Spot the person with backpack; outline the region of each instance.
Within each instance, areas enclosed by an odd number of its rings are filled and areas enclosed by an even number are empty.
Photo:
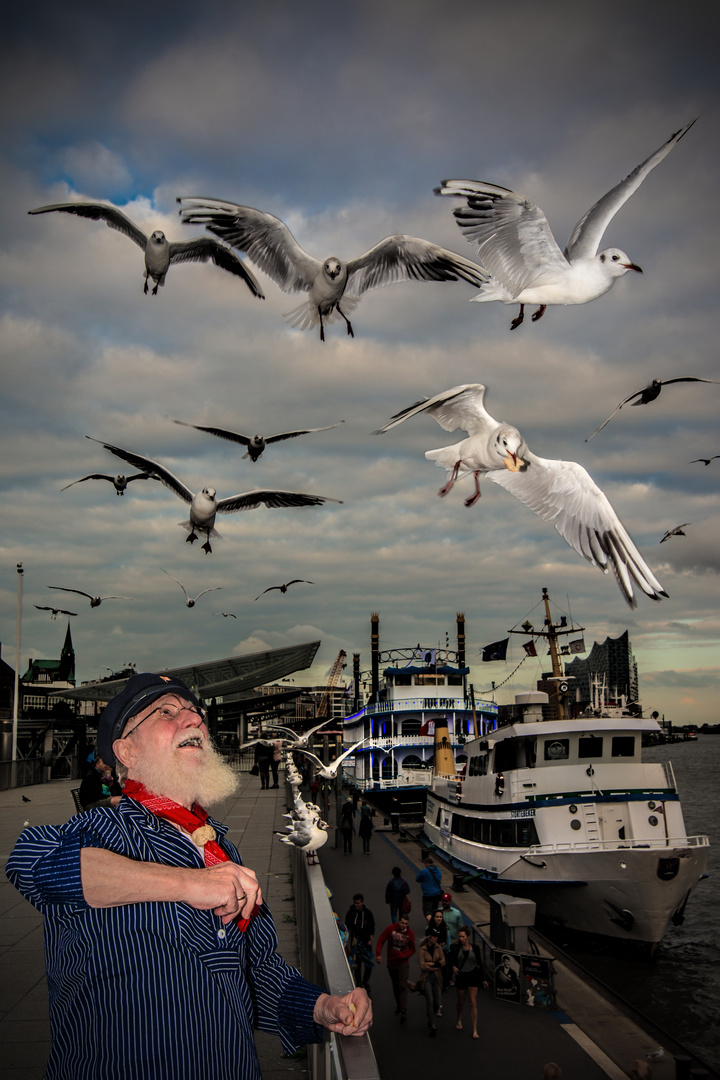
[[[390,907],[390,915],[391,923],[397,923],[402,909],[405,904],[404,914],[408,914],[411,909],[411,902],[407,899],[410,889],[407,881],[403,878],[399,867],[392,867],[392,878],[387,882],[385,893],[385,901]]]
[[[434,863],[430,856],[425,860],[425,867],[416,876],[416,881],[421,884],[423,914],[428,917],[441,906],[441,899],[444,891],[441,884],[442,877],[440,869]]]

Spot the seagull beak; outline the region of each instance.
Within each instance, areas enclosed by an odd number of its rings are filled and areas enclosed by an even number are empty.
[[[504,458],[504,463],[509,472],[517,472],[524,464],[523,460],[518,458],[516,454],[510,452],[507,457]]]
[[[622,265],[629,270],[633,270],[639,273],[643,273],[642,269],[637,265],[633,263],[623,263]]]

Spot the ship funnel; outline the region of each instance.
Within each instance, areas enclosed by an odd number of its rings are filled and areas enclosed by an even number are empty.
[[[434,747],[435,751],[434,764],[434,775],[456,778],[456,767],[449,735],[447,718],[440,717],[435,720],[434,731]]]

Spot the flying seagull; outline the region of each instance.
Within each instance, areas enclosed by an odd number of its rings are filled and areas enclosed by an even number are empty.
[[[682,531],[692,523],[684,523],[666,532],[659,542],[660,543],[664,542],[673,536],[683,536],[687,535]]]
[[[32,215],[60,211],[95,220],[104,220],[107,226],[124,234],[136,243],[143,251],[145,256],[144,293],[148,293],[148,277],[152,278],[155,284],[151,295],[157,295],[159,286],[164,286],[167,272],[170,265],[188,261],[205,262],[211,259],[215,265],[243,279],[254,296],[264,300],[264,294],[257,281],[241,260],[226,246],[207,236],[203,236],[182,242],[168,242],[163,231],[155,230],[148,238],[141,229],[116,207],[100,203],[77,202],[47,205],[28,211]]]
[[[438,494],[446,495],[457,479],[473,475],[476,491],[464,503],[471,507],[480,497],[479,476],[484,475],[513,494],[544,520],[552,522],[559,533],[577,552],[605,573],[612,567],[622,593],[631,607],[636,607],[632,578],[650,598],[657,600],[667,595],[641,556],[607,498],[582,466],[574,462],[540,458],[529,451],[520,432],[512,425],[494,420],[484,408],[483,400],[486,388],[483,384],[464,384],[449,389],[398,413],[377,433],[381,433],[422,412],[428,412],[446,431],[462,427],[470,436],[457,444],[426,452],[425,456],[447,471],[450,477]]]
[[[351,747],[333,761],[325,765],[317,755],[299,746],[293,746],[292,749],[305,755],[313,761],[316,767],[316,776],[321,779],[331,780],[335,780],[341,765],[344,760],[366,741],[364,739],[357,742]]]
[[[186,542],[192,543],[198,539],[197,532],[204,533],[207,541],[201,546],[206,553],[211,553],[210,536],[220,537],[214,528],[216,513],[230,513],[253,509],[263,504],[270,508],[320,505],[326,502],[342,502],[332,498],[278,490],[260,489],[216,500],[216,489],[208,485],[195,494],[169,470],[153,460],[93,438],[85,437],[102,444],[107,450],[134,466],[150,473],[190,506],[189,521],[178,523],[188,531]]]
[[[483,286],[487,276],[476,264],[428,241],[404,235],[386,237],[358,258],[345,262],[333,255],[321,262],[305,252],[282,221],[271,214],[230,202],[199,197],[183,197],[176,200],[184,206],[180,213],[183,223],[202,224],[232,247],[244,253],[285,292],[308,292],[308,299],[284,316],[291,326],[308,329],[320,323],[320,340],[325,341],[324,326],[339,317],[345,320],[348,335],[355,336],[346,312],[352,311],[362,294],[371,289],[400,281],[456,281],[461,279],[476,287]]]
[[[179,420],[173,420],[174,423],[193,428],[242,445],[247,446],[247,452],[241,457],[250,458],[254,463],[261,456],[267,445],[273,443],[290,439],[306,434],[329,430],[343,424],[344,419],[330,426],[308,429],[304,429],[282,433],[267,437],[257,434],[251,437],[222,428],[201,426],[187,423]]]
[[[632,393],[617,406],[610,415],[585,441],[589,441],[596,434],[603,429],[624,405],[632,401],[632,406],[637,406],[650,403],[658,398],[664,385],[681,382],[693,382],[716,383],[720,381],[694,377],[678,377],[673,379],[663,380],[653,379],[642,390]]]
[[[597,253],[602,237],[612,219],[648,175],[666,156],[694,124],[695,119],[672,135],[669,140],[586,212],[573,229],[564,252],[560,250],[542,210],[528,198],[503,187],[474,180],[444,180],[434,194],[464,198],[465,204],[452,211],[466,240],[476,247],[485,277],[480,293],[471,300],[478,302],[497,301],[520,304],[519,315],[510,323],[513,330],[523,322],[525,303],[540,305],[531,318],[536,322],[544,313],[547,305],[584,304],[609,291],[616,279],[630,270],[643,272],[622,250],[612,247]]]
[[[97,608],[105,600],[113,599],[132,600],[136,599],[131,597],[111,595],[102,597],[89,594],[81,590],[54,586],[48,586],[49,588],[72,593],[87,597],[90,601],[90,608]]]
[[[61,492],[76,484],[89,480],[100,479],[109,481],[114,485],[117,496],[123,496],[128,484],[134,480],[143,479],[155,479],[151,474],[144,472],[140,472],[127,476],[121,473],[115,475],[111,475],[99,473],[90,474],[63,487]]]
[[[698,463],[702,462],[705,466],[709,466],[712,460],[720,458],[720,455],[714,455],[709,458],[704,458],[694,459],[689,463]]]
[[[51,618],[56,619],[58,614],[61,614],[71,616],[76,616],[77,613],[67,610],[49,606],[41,606],[36,604],[35,606],[38,610],[51,612]]]
[[[266,593],[273,590],[280,590],[284,595],[287,591],[289,586],[296,583],[305,583],[314,584],[314,582],[303,579],[293,579],[290,581],[283,584],[270,587],[264,590],[254,599],[257,600]]]
[[[167,571],[163,569],[163,572],[169,576],[179,585],[183,592],[186,599],[185,603],[188,608],[193,608],[199,598],[209,592],[214,591],[218,591],[223,587],[216,587],[207,589],[198,594],[195,598],[190,598],[190,597],[182,583]]]
[[[274,724],[269,724],[267,727],[273,731],[280,731],[285,733],[285,741],[292,750],[304,748],[308,747],[311,737],[318,731],[329,723],[332,718],[328,717],[319,724],[308,730],[303,733],[299,734],[295,731],[282,725]]]
[[[232,613],[227,613],[223,611],[213,612],[214,615],[221,615],[225,618],[230,617],[237,619],[236,615]]]

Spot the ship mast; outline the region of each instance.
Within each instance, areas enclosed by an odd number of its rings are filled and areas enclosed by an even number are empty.
[[[535,630],[529,621],[523,623],[521,629],[508,631],[513,633],[533,634],[538,637],[544,638],[548,640],[552,668],[550,702],[553,720],[563,720],[567,718],[565,703],[568,693],[568,685],[561,666],[558,638],[563,635],[580,633],[584,632],[584,627],[575,627],[567,628],[567,617],[562,616],[558,625],[554,623],[551,614],[547,589],[543,587],[542,594],[545,611],[544,630]]]

